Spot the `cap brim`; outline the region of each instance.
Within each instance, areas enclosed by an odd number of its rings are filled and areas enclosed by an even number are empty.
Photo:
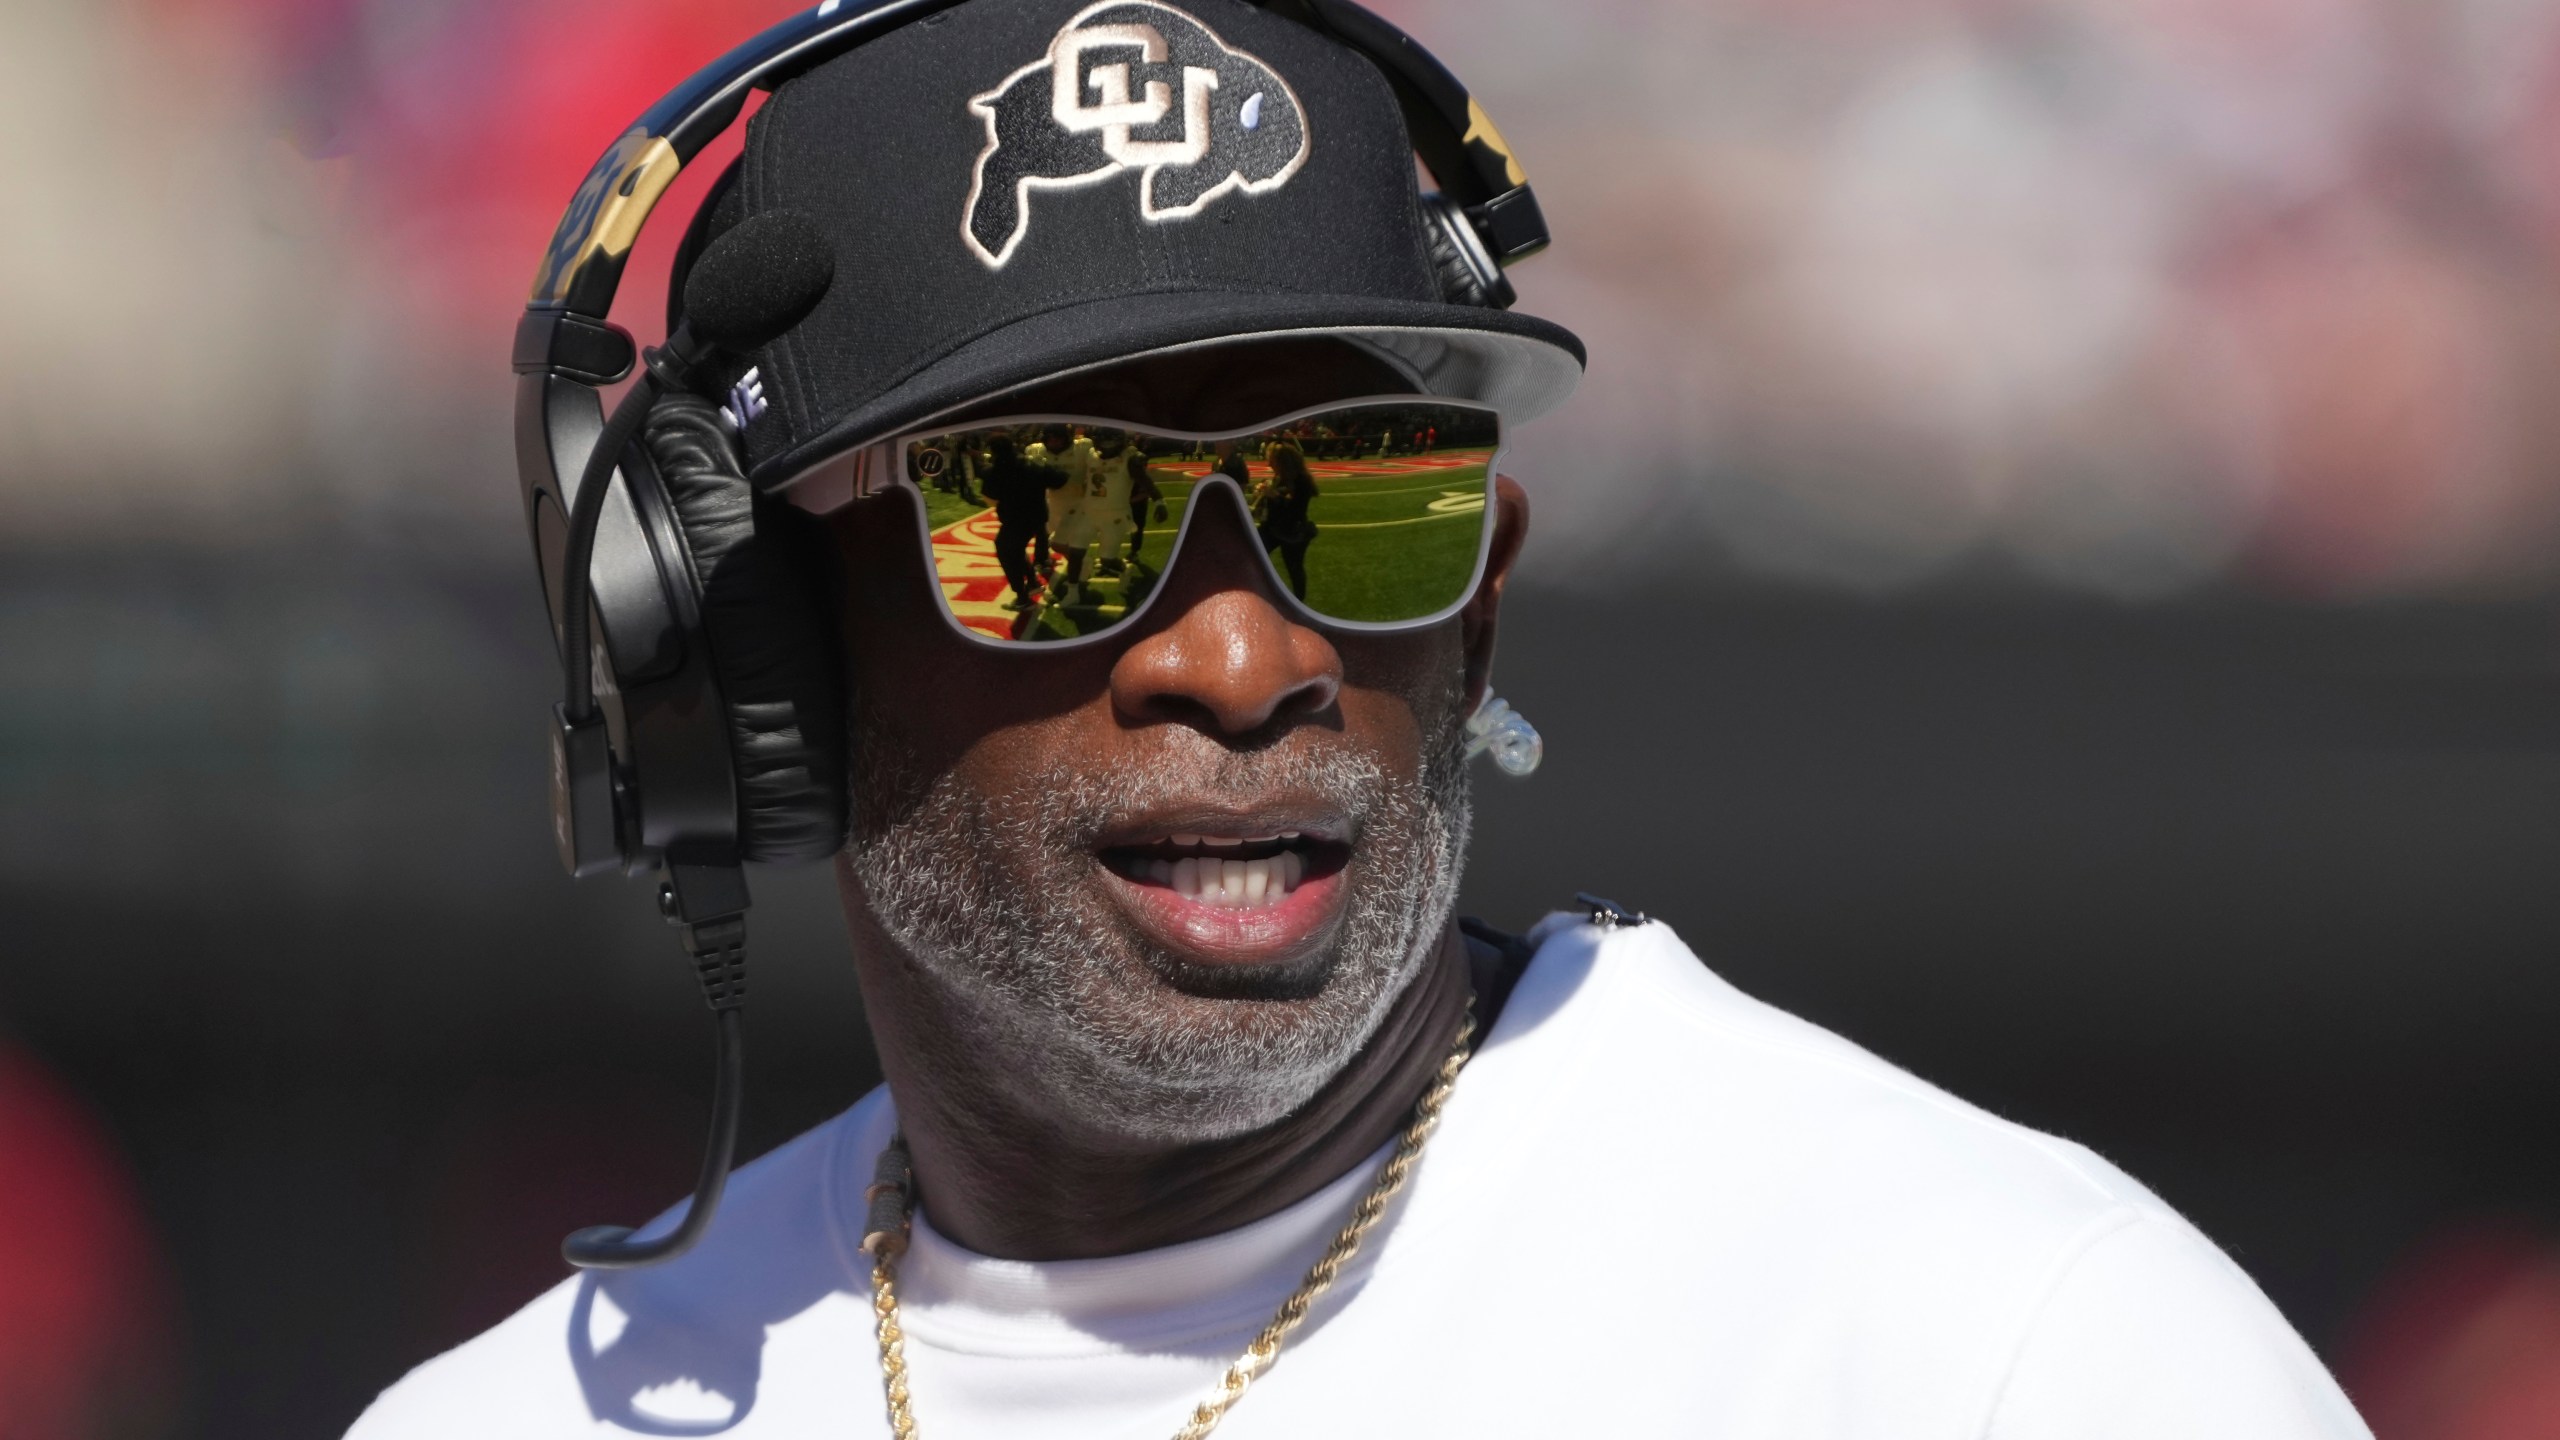
[[[1063,306],[961,341],[837,418],[816,436],[754,466],[752,477],[760,487],[777,488],[839,453],[1018,387],[1138,357],[1210,344],[1287,335],[1328,335],[1356,343],[1407,375],[1415,392],[1486,403],[1517,423],[1561,405],[1580,380],[1586,356],[1579,339],[1559,325],[1508,310],[1374,297],[1190,290],[1121,297]]]

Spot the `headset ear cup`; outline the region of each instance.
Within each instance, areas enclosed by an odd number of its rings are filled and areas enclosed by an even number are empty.
[[[740,837],[745,859],[788,863],[824,859],[843,845],[847,821],[843,668],[814,521],[783,502],[759,498],[742,473],[733,444],[711,400],[679,392],[657,402],[642,432],[692,561],[700,612],[726,716],[740,805]]]
[[[1450,303],[1507,309],[1516,301],[1516,294],[1459,203],[1438,192],[1427,192],[1421,195],[1428,255],[1437,276],[1443,299]]]

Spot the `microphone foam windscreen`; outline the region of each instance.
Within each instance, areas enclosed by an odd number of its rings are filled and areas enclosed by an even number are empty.
[[[734,354],[755,351],[800,322],[824,298],[834,279],[835,261],[832,244],[811,220],[791,211],[775,211],[744,218],[708,244],[683,283],[685,317],[696,335]]]

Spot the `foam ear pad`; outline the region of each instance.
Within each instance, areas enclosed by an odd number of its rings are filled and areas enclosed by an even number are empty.
[[[642,435],[684,537],[699,587],[700,610],[727,719],[741,806],[741,839],[746,859],[799,863],[826,858],[842,846],[847,823],[843,658],[830,615],[829,553],[813,519],[776,500],[759,498],[742,474],[734,448],[711,400],[680,392],[656,402]]]

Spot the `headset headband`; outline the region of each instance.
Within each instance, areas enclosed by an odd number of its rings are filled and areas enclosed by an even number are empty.
[[[954,7],[964,0],[827,0],[779,22],[705,67],[653,105],[607,149],[587,174],[557,228],[537,274],[515,361],[520,371],[547,369],[581,379],[617,377],[629,365],[629,340],[606,341],[601,333],[625,263],[645,221],[677,174],[738,118],[750,89],[767,89],[895,29]],[[1405,114],[1413,145],[1443,190],[1464,209],[1494,260],[1504,266],[1542,250],[1550,238],[1524,170],[1482,108],[1448,69],[1409,36],[1350,0],[1252,0],[1262,8],[1291,17],[1365,55],[1385,73]]]

